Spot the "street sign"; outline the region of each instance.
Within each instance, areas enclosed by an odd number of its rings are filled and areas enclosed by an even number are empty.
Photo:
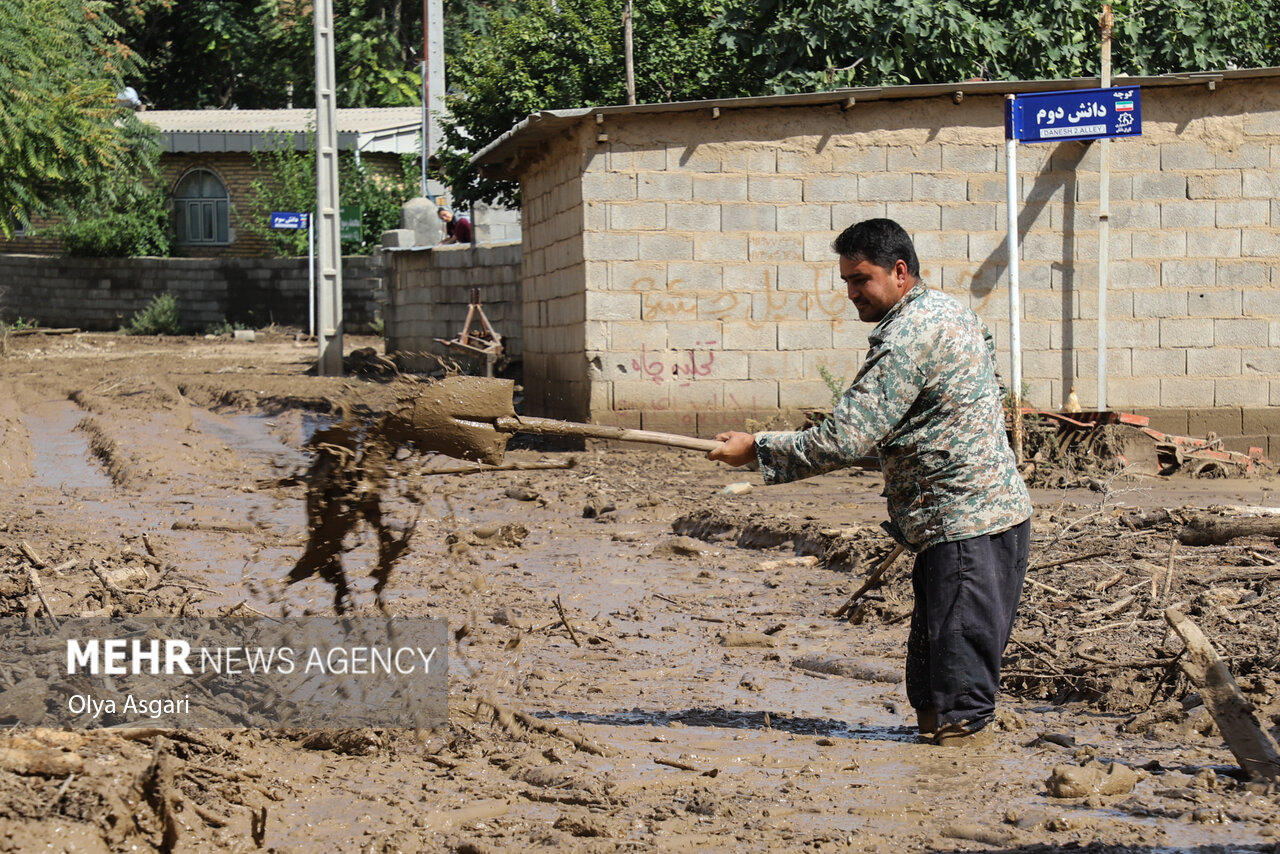
[[[1133,136],[1141,135],[1141,112],[1140,91],[1139,87],[1114,87],[1112,88],[1064,91],[1019,95],[1006,102],[1006,138],[1027,143]]]
[[[269,227],[274,230],[296,230],[307,229],[309,224],[309,214],[297,212],[271,212],[269,216]]]
[[[361,226],[362,210],[361,206],[340,206],[340,239],[345,242],[358,242],[362,240],[362,230]]]

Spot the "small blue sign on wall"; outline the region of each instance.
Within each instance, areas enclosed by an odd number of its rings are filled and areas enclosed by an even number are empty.
[[[1019,95],[1006,102],[1006,138],[1028,143],[1133,136],[1141,135],[1141,103],[1139,87],[1114,87],[1102,89],[1060,91]]]
[[[276,230],[297,230],[309,228],[309,214],[297,212],[271,212],[269,216],[269,228]]]

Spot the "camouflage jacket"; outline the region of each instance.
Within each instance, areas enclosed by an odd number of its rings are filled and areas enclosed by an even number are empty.
[[[1004,530],[1028,519],[1033,509],[1005,433],[1003,410],[992,339],[977,315],[948,296],[917,283],[869,334],[870,349],[859,374],[834,408],[833,415],[816,426],[797,432],[755,434],[755,446],[766,483],[788,482],[845,467],[876,449],[882,462],[890,521],[883,525],[895,539],[913,550]]]

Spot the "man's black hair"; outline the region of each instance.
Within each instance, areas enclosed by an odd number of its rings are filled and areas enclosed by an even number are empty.
[[[893,220],[879,218],[862,221],[849,227],[837,237],[831,246],[837,254],[852,261],[865,260],[883,269],[892,269],[898,260],[905,260],[909,274],[916,278],[920,277],[919,264],[912,240],[903,228]]]

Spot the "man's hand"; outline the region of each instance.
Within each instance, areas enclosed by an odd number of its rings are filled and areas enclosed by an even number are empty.
[[[721,445],[707,454],[708,459],[722,462],[735,467],[742,466],[757,461],[754,434],[740,432],[725,432],[714,437]]]

